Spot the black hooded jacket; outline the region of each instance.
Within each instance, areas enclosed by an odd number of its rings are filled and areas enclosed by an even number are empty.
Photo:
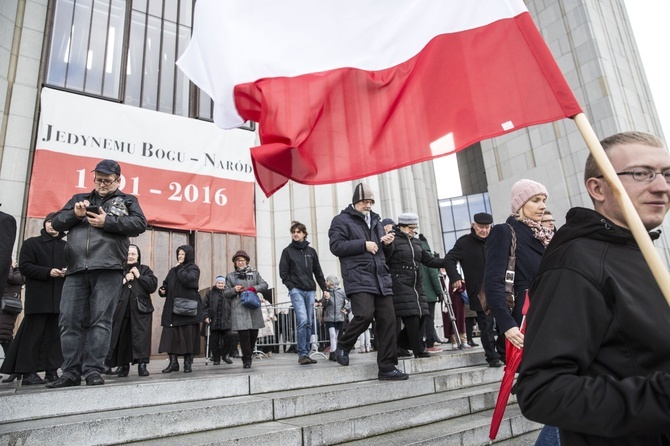
[[[538,272],[530,288],[530,306],[519,378],[515,389],[518,401],[524,415],[532,420],[559,427],[561,443],[571,445],[668,445],[670,440],[670,310],[630,232],[615,225],[600,214],[588,209],[574,208],[567,215],[567,223],[558,231],[545,252]]]
[[[324,275],[319,260],[318,255],[314,248],[310,247],[307,239],[300,242],[292,241],[282,252],[279,266],[280,276],[284,285],[288,288],[289,292],[294,288],[304,291],[315,291],[317,281],[322,291],[327,291]]]
[[[203,309],[199,293],[199,281],[200,271],[198,266],[194,262],[195,256],[193,248],[188,245],[181,245],[176,252],[182,249],[185,253],[185,258],[183,263],[172,268],[168,273],[159,292],[160,297],[166,297],[161,320],[161,325],[165,327],[195,324],[202,322],[204,319]],[[198,312],[196,316],[188,316],[178,315],[173,313],[174,301],[175,297],[187,298],[198,302]],[[163,293],[162,287],[166,288]]]

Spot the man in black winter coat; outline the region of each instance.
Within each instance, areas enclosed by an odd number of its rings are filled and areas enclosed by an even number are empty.
[[[481,334],[481,340],[487,361],[491,367],[501,367],[503,364],[500,353],[496,348],[493,316],[484,312],[477,297],[482,286],[486,261],[485,250],[485,244],[493,222],[493,217],[487,213],[478,213],[473,216],[474,221],[471,226],[471,233],[460,237],[446,256],[447,266],[446,270],[452,290],[460,289],[463,279],[456,266],[460,263],[461,267],[466,278],[466,287],[471,309],[477,312],[477,319]]]
[[[352,312],[354,316],[338,344],[336,355],[337,362],[345,366],[349,364],[349,352],[354,346],[359,336],[368,328],[374,317],[376,321],[377,359],[380,380],[406,380],[408,375],[397,369],[397,358],[395,334],[395,314],[392,296],[392,278],[385,259],[393,252],[394,233],[385,234],[379,215],[370,210],[375,201],[373,191],[366,184],[360,183],[355,187],[352,203],[332,220],[329,232],[330,250],[335,256],[339,257],[345,290],[351,302]]]
[[[568,212],[565,225],[560,228],[549,244],[529,291],[530,302],[519,378],[515,389],[521,410],[528,419],[559,427],[561,445],[597,445],[658,446],[670,444],[670,339],[666,330],[670,323],[670,308],[646,263],[610,188],[590,155],[585,168],[585,185],[596,209],[574,208]],[[624,132],[600,141],[647,232],[661,225],[670,207],[670,154],[657,137],[640,132]],[[652,239],[658,238],[658,232],[649,232]]]
[[[0,211],[0,296],[2,296],[9,274],[12,261],[12,252],[16,237],[17,227],[16,219],[12,216],[4,212]]]

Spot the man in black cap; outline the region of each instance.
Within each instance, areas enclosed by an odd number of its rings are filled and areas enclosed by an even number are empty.
[[[104,360],[110,345],[112,317],[121,291],[123,265],[127,258],[130,237],[135,237],[146,231],[146,219],[135,196],[126,194],[119,190],[121,171],[119,164],[113,160],[103,160],[93,169],[95,189],[89,193],[75,194],[56,215],[52,223],[53,229],[60,232],[67,231],[67,271],[61,299],[59,324],[63,357],[62,376],[46,386],[50,388],[78,386],[83,375],[87,385],[100,385],[105,383],[100,374],[104,368]]]
[[[492,315],[484,312],[477,297],[483,283],[485,263],[485,244],[493,222],[492,216],[487,213],[476,213],[471,228],[471,233],[463,236],[458,239],[451,250],[447,253],[446,258],[448,265],[446,269],[451,289],[461,288],[463,279],[456,266],[459,262],[466,279],[466,287],[471,309],[477,313],[477,319],[481,334],[481,340],[485,353],[487,361],[491,367],[499,367],[503,365],[500,354],[496,349]]]
[[[409,376],[396,368],[397,362],[395,331],[395,314],[392,296],[392,279],[385,260],[393,251],[394,233],[385,234],[379,215],[370,210],[375,201],[373,191],[366,184],[360,183],[355,187],[352,203],[338,215],[333,218],[329,231],[330,249],[335,256],[339,257],[346,293],[351,302],[353,317],[339,342],[336,351],[336,361],[346,367],[349,363],[349,352],[354,346],[358,338],[369,326],[374,317],[376,322],[377,358],[379,380],[405,380]]]

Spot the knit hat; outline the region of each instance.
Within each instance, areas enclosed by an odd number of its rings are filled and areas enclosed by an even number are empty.
[[[371,200],[374,204],[374,195],[372,189],[367,185],[363,183],[359,183],[355,188],[352,200],[352,204],[355,204],[360,201],[365,200]]]
[[[476,213],[473,218],[475,223],[483,225],[493,224],[493,216],[487,213]]]
[[[330,282],[335,287],[339,286],[340,282],[339,278],[335,275],[330,275],[326,277],[326,281]]]
[[[406,226],[411,225],[418,225],[419,218],[417,214],[413,213],[404,213],[398,216],[398,225]]]
[[[517,214],[527,201],[528,202],[533,197],[537,195],[543,195],[548,198],[548,194],[545,186],[537,182],[527,179],[518,180],[512,187],[511,192],[511,209],[513,214]]]
[[[247,251],[241,250],[239,250],[233,255],[232,260],[234,264],[236,258],[241,257],[243,257],[248,263],[250,260],[250,258],[246,252]]]
[[[225,280],[226,280],[224,276],[217,276],[215,280],[215,283],[221,281],[225,282]]]
[[[381,225],[384,227],[388,225],[395,225],[395,222],[390,218],[385,218],[381,221]]]

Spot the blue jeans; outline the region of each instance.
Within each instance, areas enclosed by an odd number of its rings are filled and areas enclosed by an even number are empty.
[[[536,441],[535,446],[560,446],[559,429],[556,427],[544,425]]]
[[[110,347],[112,319],[122,288],[122,270],[87,270],[66,276],[62,292],[59,321],[62,352],[64,360],[62,367],[63,375],[75,380],[103,371],[104,361]]]
[[[295,288],[292,288],[289,293],[296,316],[297,332],[296,346],[299,357],[308,356],[310,351],[310,344],[313,326],[315,291],[306,291]]]

